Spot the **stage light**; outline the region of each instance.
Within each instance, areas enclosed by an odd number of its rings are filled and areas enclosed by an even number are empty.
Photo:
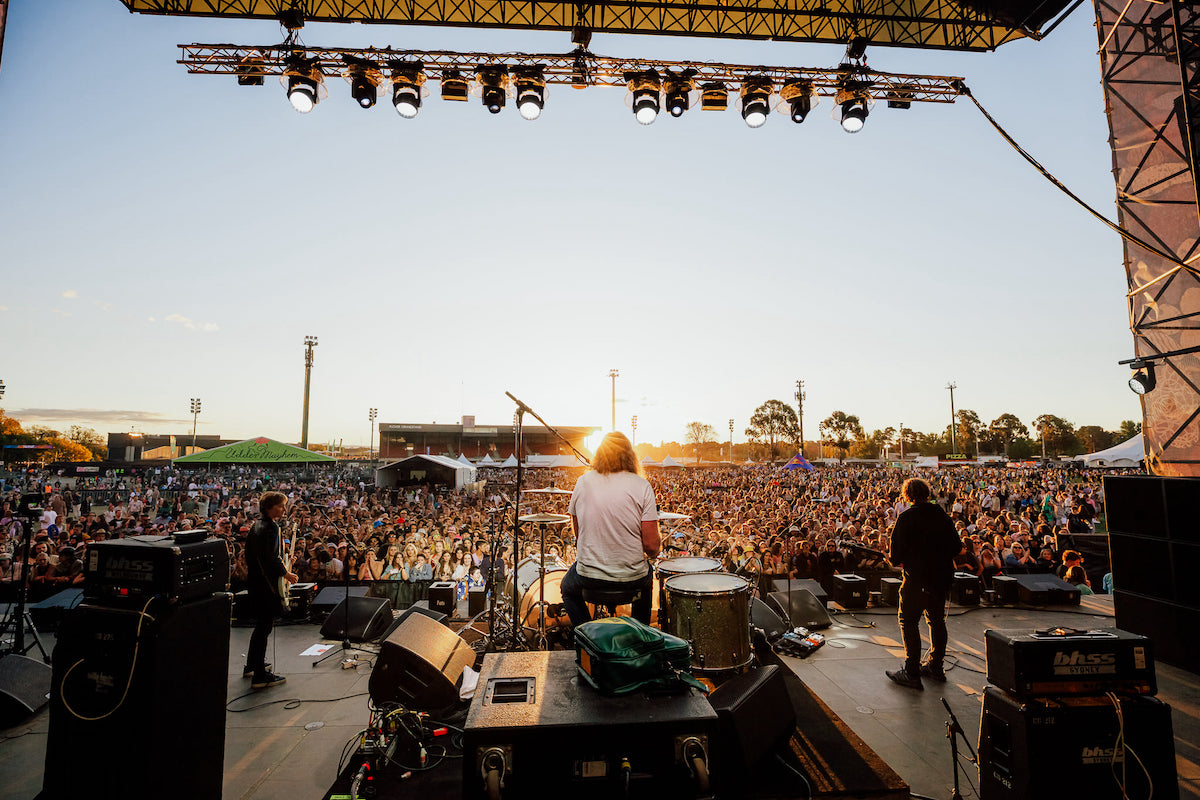
[[[288,99],[295,110],[301,113],[308,113],[316,106],[325,92],[322,74],[315,59],[308,59],[302,56],[293,56],[285,61],[283,74],[279,78],[286,87]]]
[[[469,82],[456,70],[446,70],[441,79],[441,98],[446,101],[466,102],[469,98]]]
[[[742,116],[747,125],[752,128],[757,128],[765,124],[770,111],[770,101],[772,90],[772,85],[769,79],[761,78],[749,78],[742,86],[740,99]]]
[[[783,102],[779,110],[788,113],[792,121],[798,124],[803,122],[807,117],[815,103],[812,82],[805,80],[787,82],[781,89],[780,96]]]
[[[627,98],[638,123],[644,125],[652,124],[657,117],[661,107],[661,80],[656,70],[648,70],[643,72],[627,73],[625,76],[630,94]]]
[[[351,96],[364,109],[370,108],[375,105],[377,92],[377,86],[364,74],[355,75],[351,80]]]
[[[846,55],[848,59],[856,61],[862,59],[865,54],[869,41],[866,37],[858,36],[852,36],[847,43]]]
[[[261,86],[264,82],[263,59],[259,56],[248,56],[239,60],[236,72],[238,85],[247,86]]]
[[[692,95],[696,92],[694,78],[697,71],[693,68],[689,68],[680,73],[674,73],[669,70],[663,83],[666,99],[666,107],[671,116],[677,118],[683,115],[691,106],[694,99]]]
[[[423,95],[428,93],[423,86],[426,79],[422,62],[407,62],[397,61],[390,64],[392,72],[392,103],[398,114],[407,119],[415,118],[419,112]]]
[[[522,117],[527,120],[536,120],[540,115],[544,107],[546,87],[541,68],[528,68],[516,72],[514,77],[517,108]]]
[[[728,106],[728,91],[724,84],[719,82],[710,82],[702,85],[700,89],[701,96],[700,101],[700,107],[702,111],[725,111]]]
[[[856,97],[841,103],[841,127],[848,133],[857,133],[864,127],[868,112],[866,98]]]
[[[1128,381],[1129,388],[1139,395],[1145,395],[1154,389],[1156,385],[1156,380],[1153,361],[1135,361],[1130,366],[1135,371]]]
[[[499,114],[505,106],[508,93],[508,75],[505,67],[483,67],[476,72],[477,94],[488,111],[493,114]]]
[[[899,109],[910,109],[915,94],[913,86],[908,84],[901,84],[887,96],[887,104],[888,108]]]

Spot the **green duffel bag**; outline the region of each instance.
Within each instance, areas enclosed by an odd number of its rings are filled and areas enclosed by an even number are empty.
[[[687,641],[649,626],[630,617],[610,617],[585,623],[574,630],[577,670],[586,682],[603,694],[619,695],[641,690],[664,692],[685,690],[689,686],[707,692],[707,688],[690,674],[690,646]]]

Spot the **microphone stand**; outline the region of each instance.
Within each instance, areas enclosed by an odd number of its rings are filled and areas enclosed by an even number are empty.
[[[953,789],[952,800],[962,800],[959,782],[959,755],[957,745],[957,738],[960,734],[971,755],[970,762],[978,765],[978,758],[956,717],[944,697],[940,699],[949,716],[949,720],[946,724],[946,737],[950,741],[953,764]]]
[[[343,668],[357,664],[357,660],[349,656],[350,651],[368,652],[360,648],[354,647],[349,639],[350,625],[350,574],[345,563],[343,563],[343,582],[345,594],[343,603],[344,611],[343,631],[344,636],[340,651],[345,657],[343,661]],[[347,560],[351,550],[361,558],[361,552],[357,542],[351,537],[347,537]],[[339,652],[338,650],[332,650],[311,663],[314,668]],[[341,533],[340,529],[330,521],[331,525]]]

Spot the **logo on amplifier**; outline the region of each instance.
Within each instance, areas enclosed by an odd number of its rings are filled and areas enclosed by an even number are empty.
[[[155,568],[154,561],[133,559],[126,557],[119,557],[104,562],[102,572],[104,577],[108,579],[123,579],[144,580],[153,575]]]
[[[1114,653],[1083,653],[1077,650],[1070,653],[1059,651],[1055,653],[1053,661],[1055,675],[1087,675],[1115,673],[1117,658]]]
[[[1089,747],[1085,746],[1082,750],[1081,757],[1081,764],[1088,765],[1114,763],[1120,763],[1124,761],[1124,757],[1123,748],[1111,747]]]

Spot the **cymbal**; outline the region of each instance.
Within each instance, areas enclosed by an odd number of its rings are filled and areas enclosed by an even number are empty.
[[[543,493],[548,494],[571,495],[573,492],[569,490],[562,489],[555,487],[547,487],[549,488],[531,489],[523,489],[521,493]]]
[[[563,514],[538,513],[536,514],[526,515],[518,518],[520,522],[555,524],[562,524],[570,522],[570,516]]]
[[[668,520],[666,521],[676,520],[691,519],[690,515],[687,515],[673,512],[663,511],[659,511],[658,520],[661,521]]]

